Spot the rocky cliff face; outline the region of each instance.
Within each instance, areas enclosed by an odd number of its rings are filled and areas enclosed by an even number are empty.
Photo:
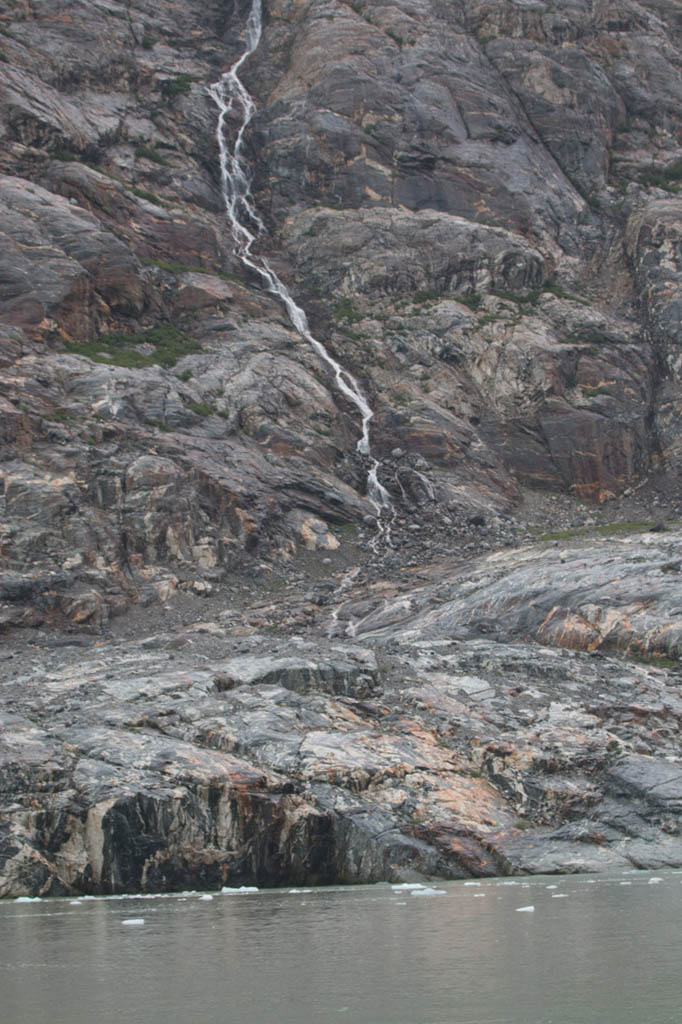
[[[652,565],[655,540],[581,545],[580,532],[639,529],[680,516],[681,441],[682,21],[678,4],[564,0],[413,2],[268,0],[261,43],[242,71],[258,109],[245,141],[256,202],[268,229],[258,246],[308,312],[315,335],[357,377],[374,410],[371,441],[395,509],[391,545],[376,543],[357,413],[278,303],[234,258],[220,190],[215,107],[206,90],[242,51],[247,4],[17,0],[0,11],[0,625],[6,639],[5,796],[13,813],[0,854],[8,862],[3,892],[105,890],[255,878],[267,880],[396,877],[402,869],[430,874],[581,864],[576,852],[532,855],[530,825],[627,855],[614,821],[585,808],[618,806],[638,816],[626,840],[653,844],[629,862],[656,863],[656,842],[678,863],[674,793],[662,811],[650,793],[675,784],[674,669],[604,665],[602,704],[587,698],[595,660],[540,651],[534,644],[678,660],[679,638],[674,595],[680,564],[671,521]],[[186,682],[168,681],[166,657],[151,660],[145,697],[114,694],[93,651],[72,659],[74,694],[57,672],[43,705],[45,663],[28,659],[27,644],[60,643],[104,644],[117,679],[142,637],[157,637],[169,660],[179,642]],[[305,657],[289,637],[313,646],[314,673],[302,684],[229,675],[229,692],[190,656],[196,622],[213,622],[207,659],[262,658],[279,642],[285,659]],[[447,722],[468,721],[478,694],[452,679],[481,681],[485,726],[451,736]],[[531,677],[540,676],[542,714],[514,710]],[[360,685],[330,666],[339,659],[377,661]],[[549,539],[527,546],[558,527],[578,531],[568,556]],[[571,730],[590,729],[585,763],[573,751],[586,743],[560,731],[575,713]],[[506,547],[508,553],[471,568],[463,560]],[[633,711],[655,691],[662,710]],[[225,740],[224,721],[243,721]]]

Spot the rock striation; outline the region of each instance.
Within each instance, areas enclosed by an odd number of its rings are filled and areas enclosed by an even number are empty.
[[[682,701],[678,661],[682,632],[676,580],[682,536],[650,534],[560,552],[552,546],[485,557],[463,577],[439,563],[423,586],[377,600],[375,609],[354,624],[355,638],[322,638],[319,630],[290,638],[229,625],[229,613],[182,630],[128,640],[99,640],[84,650],[40,650],[20,660],[5,655],[2,687],[0,895],[106,893],[243,884],[361,882],[674,866],[682,866],[682,761],[678,744]],[[362,603],[356,594],[325,615],[338,625],[351,619]],[[519,584],[533,557],[535,588]],[[643,580],[638,571],[644,557],[650,565]]]
[[[236,259],[223,211],[214,104],[207,90],[243,51],[246,3],[43,0],[0,10],[0,716],[0,895],[106,892],[249,882],[368,880],[680,863],[679,610],[681,487],[682,21],[677,3],[519,0],[266,0],[261,45],[240,70],[258,108],[243,142],[265,228],[257,248],[305,309],[315,335],[358,382],[372,407],[371,446],[393,508],[378,539],[357,412],[276,299]]]
[[[597,504],[664,470],[667,489],[679,490],[679,258],[679,24],[675,5],[464,2],[449,4],[274,0],[266,5],[262,44],[242,69],[258,107],[246,141],[256,201],[271,233],[260,245],[314,319],[315,332],[362,384],[374,407],[373,446],[383,458],[400,446],[406,477],[426,464],[430,491],[440,505],[509,512],[528,487],[567,492]],[[30,607],[17,596],[2,614],[12,624],[85,620],[81,594],[88,592],[89,622],[101,623],[192,566],[228,569],[246,552],[276,559],[306,546],[294,524],[312,516],[333,527],[373,513],[364,493],[366,473],[353,454],[360,424],[324,366],[289,326],[282,310],[235,262],[221,208],[214,106],[205,88],[238,56],[247,12],[238,5],[188,3],[161,11],[144,1],[98,5],[74,0],[4,11],[0,85],[2,280],[3,557],[8,570],[26,574],[24,593],[40,596]],[[388,471],[383,482],[399,503],[407,488]],[[182,507],[201,510],[189,527]]]

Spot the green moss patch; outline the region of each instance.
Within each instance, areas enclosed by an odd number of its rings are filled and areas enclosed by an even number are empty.
[[[142,368],[154,365],[172,367],[183,356],[200,351],[202,347],[169,322],[135,334],[129,334],[122,332],[115,332],[101,336],[97,341],[82,343],[66,343],[67,352],[83,356],[95,362],[104,363],[130,368]],[[139,352],[139,346],[153,346],[153,352]]]

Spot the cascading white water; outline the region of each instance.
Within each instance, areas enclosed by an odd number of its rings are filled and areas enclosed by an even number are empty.
[[[378,479],[379,462],[371,453],[369,434],[373,412],[354,377],[340,365],[311,333],[305,312],[294,300],[286,286],[264,258],[253,254],[251,248],[265,226],[256,209],[250,186],[250,180],[242,155],[245,132],[255,113],[255,103],[239,78],[239,72],[243,64],[259,45],[262,29],[262,0],[253,0],[246,27],[244,52],[234,65],[207,90],[219,109],[217,133],[223,194],[227,216],[234,241],[235,253],[245,266],[256,272],[268,290],[283,302],[293,326],[332,370],[337,386],[344,396],[356,406],[361,416],[361,434],[356,450],[368,460],[367,495],[376,511],[377,521],[381,522],[382,513],[392,510],[391,497]],[[237,108],[241,108],[241,123],[231,152],[227,140],[226,119]]]

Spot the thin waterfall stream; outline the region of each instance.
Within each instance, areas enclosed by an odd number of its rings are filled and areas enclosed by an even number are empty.
[[[333,372],[337,388],[359,411],[361,418],[361,436],[356,446],[358,453],[370,463],[367,478],[367,495],[375,510],[380,533],[389,541],[388,527],[382,524],[382,514],[392,512],[393,506],[389,493],[378,479],[379,461],[373,456],[370,445],[370,423],[374,414],[355,379],[327,350],[311,332],[305,312],[294,300],[289,290],[265,258],[252,253],[253,242],[267,229],[257,210],[251,190],[251,181],[242,153],[246,130],[256,111],[255,103],[239,77],[240,70],[247,59],[258,48],[262,31],[262,0],[253,0],[246,26],[244,51],[237,61],[207,90],[219,109],[217,131],[223,196],[228,221],[234,241],[234,252],[243,264],[259,276],[267,289],[281,300],[295,329]],[[226,119],[241,108],[241,122],[231,151],[227,140]]]

